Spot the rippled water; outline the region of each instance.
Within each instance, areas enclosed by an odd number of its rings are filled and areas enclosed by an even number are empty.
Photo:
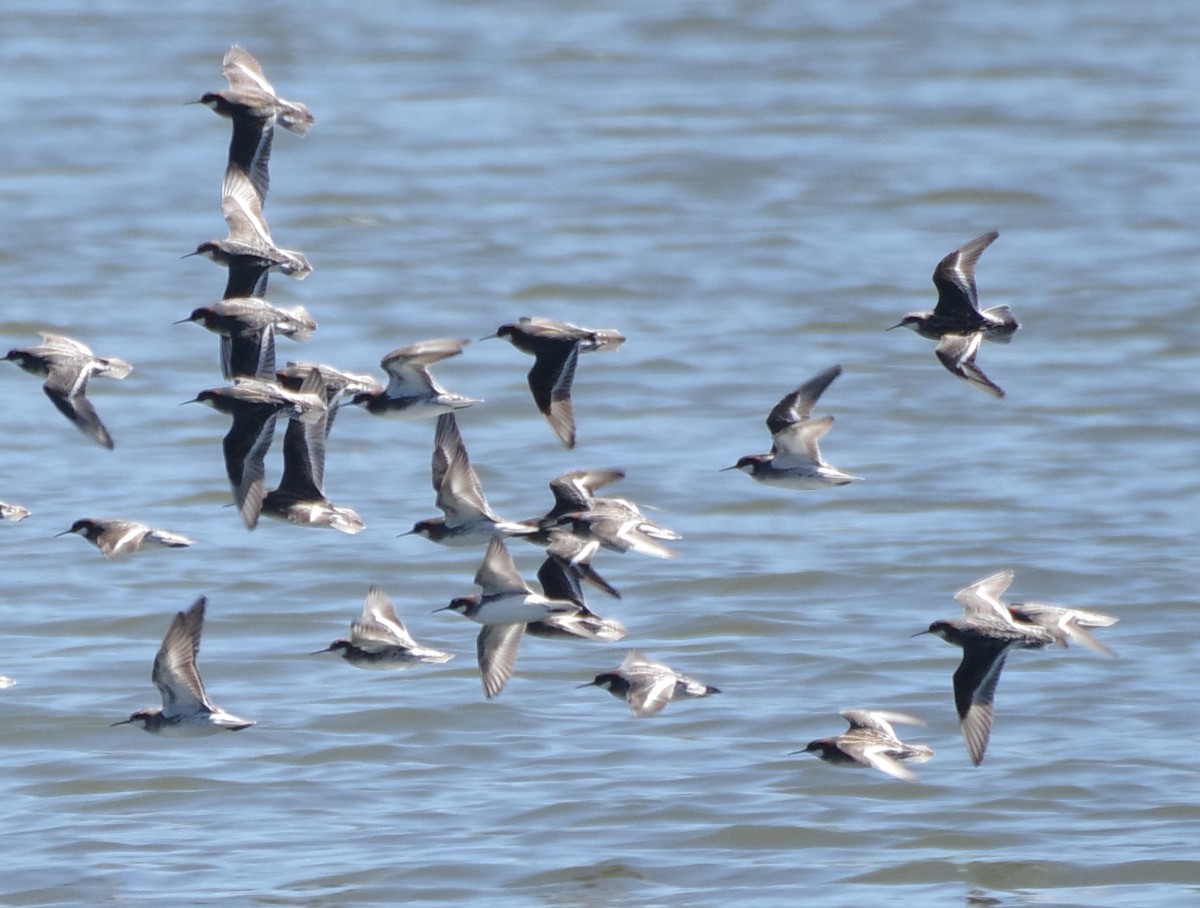
[[[53,328],[136,364],[125,383],[93,382],[91,395],[118,443],[112,454],[89,444],[52,409],[31,377],[5,367],[0,497],[32,508],[28,521],[1,526],[0,671],[18,682],[0,693],[0,806],[5,858],[0,903],[342,905],[453,902],[520,905],[911,904],[987,906],[1191,904],[1200,888],[1195,684],[1198,321],[1195,289],[1200,11],[1186,5],[826,3],[588,4],[437,2],[335,7],[300,0],[291,4],[23,2],[6,8],[0,102],[2,341],[16,347]],[[528,640],[509,689],[484,703],[473,658],[474,626],[433,609],[468,591],[480,554],[393,536],[435,511],[428,477],[432,428],[343,413],[330,440],[327,490],[368,522],[357,538],[266,522],[248,535],[230,509],[219,453],[225,419],[181,402],[220,382],[214,337],[175,320],[219,297],[225,274],[186,251],[224,231],[218,200],[229,126],[189,100],[221,84],[220,57],[234,41],[255,52],[282,95],[308,102],[318,119],[307,139],[276,135],[268,213],[276,241],[305,252],[317,270],[305,283],[273,279],[271,301],[310,308],[321,327],[304,347],[281,341],[278,353],[370,372],[386,349],[431,336],[479,337],[523,313],[620,328],[630,340],[617,354],[584,358],[575,384],[580,446],[566,453],[533,408],[524,382],[529,360],[503,342],[478,343],[439,370],[448,387],[487,400],[459,420],[492,505],[516,519],[546,510],[550,477],[586,465],[624,467],[622,490],[685,535],[675,561],[605,556],[597,564],[625,596],[592,604],[630,626],[629,642],[725,691],[641,722],[604,692],[573,686],[620,662],[625,647]],[[1004,566],[1017,570],[1013,596],[1093,607],[1122,619],[1103,633],[1119,660],[1075,650],[1015,653],[1000,685],[992,746],[981,768],[968,765],[949,690],[958,652],[915,631],[957,612],[953,591]],[[945,373],[927,341],[885,327],[934,300],[929,275],[940,256],[988,228],[1002,232],[977,270],[985,304],[1010,303],[1024,326],[1010,346],[988,345],[979,361],[1009,396],[995,401]],[[156,701],[148,667],[172,613],[205,593],[210,603],[201,667],[214,701],[260,724],[239,735],[167,741],[108,724]],[[866,480],[829,492],[777,492],[718,469],[769,444],[763,417],[784,392],[834,362],[846,370],[820,403],[839,420],[823,447],[830,461]],[[843,727],[836,711],[853,705],[907,710],[929,722],[909,735],[938,751],[916,786],[787,754]],[[449,664],[383,676],[306,654],[344,632],[372,582],[387,588],[417,639],[458,653]],[[137,518],[195,536],[195,547],[108,563],[76,537],[50,538],[81,515]],[[538,551],[513,545],[520,569],[532,578]]]

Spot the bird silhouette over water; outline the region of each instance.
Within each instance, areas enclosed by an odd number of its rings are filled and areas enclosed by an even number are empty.
[[[394,349],[383,357],[380,364],[390,378],[386,388],[359,391],[351,401],[375,415],[396,419],[412,419],[438,416],[471,406],[482,401],[446,391],[431,374],[430,367],[437,362],[461,354],[468,340],[456,338],[439,338],[416,343]]]
[[[297,341],[307,340],[317,326],[305,308],[301,306],[284,309],[275,307],[266,301],[255,297],[225,299],[211,305],[194,309],[189,316],[175,323],[195,322],[220,336],[220,360],[222,376],[227,379],[252,378],[267,381],[275,381],[275,335],[279,334]]]
[[[137,710],[126,719],[112,725],[136,724],[148,732],[176,736],[190,736],[210,734],[225,730],[236,731],[255,725],[253,721],[242,719],[226,712],[213,704],[207,695],[196,665],[206,608],[206,597],[199,597],[187,611],[177,613],[167,631],[153,663],[152,680],[161,694],[162,706]]]
[[[901,780],[916,781],[917,775],[901,764],[908,762],[922,763],[934,756],[932,749],[924,745],[906,744],[898,738],[891,723],[924,724],[918,719],[898,712],[858,709],[848,709],[840,713],[849,723],[849,729],[838,736],[810,741],[804,750],[794,753],[812,753],[824,761],[836,765],[860,765],[876,769]]]
[[[721,692],[718,688],[706,684],[692,677],[679,673],[667,665],[649,660],[635,650],[631,650],[617,669],[601,673],[580,687],[596,686],[608,691],[614,696],[625,701],[635,716],[641,718],[659,714],[675,697],[698,698]]]
[[[425,519],[416,523],[408,534],[416,534],[445,545],[486,545],[494,535],[530,535],[537,532],[537,527],[501,518],[494,513],[484,496],[479,479],[471,464],[453,413],[443,413],[437,420],[431,466],[432,485],[436,493],[436,504],[445,516]]]
[[[552,600],[533,591],[521,576],[502,538],[497,534],[491,538],[483,560],[474,577],[475,584],[480,587],[480,593],[455,598],[446,606],[435,611],[452,611],[482,625],[477,638],[477,656],[485,697],[491,699],[499,694],[512,676],[520,644],[528,624],[550,620],[556,616],[577,614],[578,609],[573,602]]]
[[[325,649],[317,651],[313,655],[330,652],[338,653],[346,662],[358,668],[396,671],[427,663],[443,663],[453,658],[453,654],[417,644],[396,613],[392,600],[377,586],[369,589],[360,620],[352,623],[349,637],[335,640]]]
[[[286,390],[274,383],[252,379],[239,379],[231,386],[204,390],[191,401],[205,404],[220,412],[232,417],[232,425],[222,441],[225,469],[240,514],[247,529],[255,528],[262,510],[264,495],[265,457],[274,437],[278,413],[283,412],[295,417],[320,418],[324,404],[310,395],[297,394]],[[307,416],[315,410],[315,417]]]
[[[976,766],[982,762],[990,738],[995,690],[1009,652],[1015,648],[1035,649],[1054,643],[1056,639],[1049,631],[1036,625],[1016,622],[1000,598],[1013,580],[1013,572],[1005,569],[958,591],[954,597],[964,608],[962,619],[935,620],[924,633],[934,634],[963,650],[962,660],[953,677],[955,703],[969,756]]]
[[[935,269],[933,280],[938,292],[938,302],[933,310],[908,313],[892,328],[905,327],[928,339],[937,339],[936,355],[945,368],[956,376],[997,397],[1004,397],[1004,391],[986,376],[976,363],[976,356],[983,339],[1008,344],[1019,325],[1008,306],[1003,305],[984,310],[979,309],[975,275],[975,267],[982,253],[1000,235],[994,230],[969,241],[943,258]]]
[[[232,122],[232,131],[227,167],[237,169],[249,177],[261,201],[265,201],[269,185],[269,161],[276,122],[300,137],[306,135],[315,120],[306,105],[279,97],[267,79],[259,62],[245,49],[234,44],[224,55],[222,71],[228,83],[228,90],[203,93],[198,101]]]
[[[137,552],[144,548],[180,548],[192,545],[195,541],[177,532],[156,528],[131,520],[82,518],[73,522],[71,527],[56,535],[78,534],[94,545],[106,559]]]
[[[724,470],[740,469],[760,482],[783,488],[796,489],[815,489],[848,484],[859,479],[824,462],[817,442],[834,426],[834,416],[811,419],[811,414],[822,393],[843,371],[839,364],[825,370],[787,395],[770,411],[766,422],[772,437],[772,448],[769,453],[743,456],[732,466]]]
[[[205,257],[229,269],[223,298],[264,297],[269,272],[277,271],[302,281],[313,269],[303,254],[277,246],[272,238],[262,208],[262,201],[248,176],[239,170],[229,169],[222,187],[222,211],[228,227],[228,236],[224,239],[205,241],[185,257],[196,255]]]
[[[579,355],[584,352],[616,350],[626,339],[615,329],[591,329],[540,317],[520,317],[517,322],[502,325],[492,337],[506,338],[518,349],[535,357],[535,361],[526,379],[538,408],[562,443],[568,448],[574,448],[576,441],[575,419],[571,392]]]
[[[55,407],[92,440],[110,450],[114,448],[114,441],[85,393],[92,375],[124,380],[132,371],[132,366],[123,359],[98,357],[84,344],[65,336],[43,333],[41,345],[10,349],[4,359],[16,364],[24,371],[45,379],[43,390]]]

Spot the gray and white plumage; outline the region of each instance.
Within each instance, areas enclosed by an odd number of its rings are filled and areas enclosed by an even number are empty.
[[[275,383],[251,379],[235,379],[232,386],[204,390],[190,402],[199,402],[232,417],[232,425],[223,439],[222,446],[226,471],[240,514],[247,529],[253,529],[257,524],[264,500],[265,457],[274,437],[277,415],[282,413],[311,420],[319,419],[325,408],[323,403],[310,395],[294,393]]]
[[[275,380],[275,338],[277,334],[299,341],[307,340],[318,326],[304,307],[278,308],[259,297],[226,298],[214,304],[194,309],[188,317],[178,321],[199,323],[220,337],[219,351],[222,375],[227,379],[248,378],[270,381]]]
[[[327,364],[306,362],[289,361],[282,369],[277,370],[275,376],[281,386],[290,391],[299,392],[306,388],[325,402],[327,413],[325,427],[326,437],[330,432],[342,405],[362,391],[378,389],[379,385],[371,376],[361,373],[348,372]]]
[[[386,388],[360,391],[351,401],[373,414],[393,419],[415,419],[433,417],[471,406],[482,401],[446,391],[429,372],[432,365],[453,356],[460,355],[469,341],[458,338],[439,338],[419,342],[394,349],[381,358],[380,365],[389,378]]]
[[[535,357],[535,361],[527,376],[528,385],[538,408],[562,443],[568,448],[574,448],[576,441],[576,431],[571,392],[579,355],[583,352],[616,350],[626,339],[615,329],[590,329],[541,317],[520,317],[517,322],[502,325],[492,337],[506,338],[518,349]]]
[[[565,515],[559,523],[584,539],[595,539],[603,548],[623,553],[632,551],[636,553],[664,559],[677,556],[677,552],[665,543],[682,539],[680,534],[646,517],[637,505],[627,499],[596,497],[585,511]]]
[[[0,520],[8,522],[19,522],[29,516],[31,512],[27,507],[17,504],[0,502]]]
[[[995,690],[1009,652],[1015,648],[1041,648],[1055,642],[1054,635],[1040,626],[1016,622],[1000,598],[1012,581],[1014,572],[1005,569],[956,592],[955,599],[964,607],[962,619],[934,621],[926,631],[962,648],[962,659],[953,676],[955,703],[969,756],[976,766],[981,763],[988,745],[993,719]]]
[[[933,757],[933,750],[926,745],[902,743],[890,723],[925,724],[920,720],[903,713],[877,710],[849,709],[839,713],[849,722],[849,729],[836,737],[814,740],[798,753],[813,753],[821,759],[832,764],[868,766],[904,781],[917,781],[917,775],[902,764],[907,762],[922,763]]]
[[[260,198],[265,200],[269,186],[269,161],[276,122],[293,133],[303,137],[311,127],[314,118],[306,105],[281,98],[267,80],[260,64],[249,52],[235,44],[224,55],[222,70],[228,84],[228,90],[207,92],[198,101],[232,122],[232,131],[227,167],[239,169],[250,178]]]
[[[537,532],[537,527],[501,518],[492,510],[485,497],[478,476],[472,467],[454,413],[444,413],[437,418],[431,465],[432,485],[436,494],[436,504],[444,515],[417,522],[409,532],[443,544],[460,546],[487,544],[494,535],[531,535]]]
[[[908,313],[892,328],[905,327],[928,339],[939,340],[934,353],[947,370],[971,384],[997,397],[1004,397],[1004,391],[986,376],[975,362],[980,344],[984,339],[1008,344],[1019,325],[1008,306],[998,306],[983,311],[979,308],[975,274],[975,267],[984,250],[999,236],[998,232],[991,231],[973,239],[945,256],[934,270],[933,281],[938,291],[938,302],[933,310]]]
[[[860,478],[846,473],[826,462],[820,452],[818,441],[833,427],[834,417],[830,415],[817,419],[810,417],[822,393],[843,371],[839,364],[823,371],[782,398],[770,412],[766,422],[772,437],[772,447],[770,453],[743,456],[732,466],[724,470],[741,469],[757,481],[783,488],[808,490],[848,484]]]
[[[649,660],[635,650],[630,650],[618,669],[596,675],[594,679],[579,687],[597,686],[608,691],[614,696],[625,701],[635,716],[641,718],[658,714],[675,698],[698,698],[721,692],[718,688],[706,684],[690,676],[679,673],[667,665]]]
[[[184,736],[211,734],[224,730],[236,731],[255,725],[253,721],[239,718],[215,706],[208,697],[196,665],[205,615],[206,597],[200,597],[187,611],[176,614],[163,639],[154,661],[151,677],[162,698],[162,707],[137,710],[127,719],[112,725],[136,724],[148,732]]]
[[[290,417],[283,441],[283,472],[278,486],[265,495],[262,502],[262,514],[300,526],[316,528],[330,528],[351,535],[361,532],[366,526],[353,508],[336,505],[327,498],[324,489],[325,451],[329,412],[324,400],[311,394],[318,401],[305,415]],[[312,381],[319,381],[319,373],[314,373]]]
[[[474,577],[475,584],[480,587],[480,594],[458,597],[438,611],[452,611],[482,625],[476,641],[477,658],[485,697],[490,699],[498,695],[512,676],[521,640],[528,624],[579,612],[573,602],[555,601],[533,591],[521,576],[502,538],[497,535],[492,537],[482,562]]]
[[[1115,617],[1088,610],[1034,602],[1009,603],[1007,607],[1012,617],[1020,623],[1036,625],[1049,632],[1060,646],[1065,648],[1075,643],[1109,656],[1116,656],[1115,652],[1092,635],[1088,628],[1110,627],[1120,620]]]
[[[277,271],[302,281],[313,269],[303,254],[276,246],[262,210],[262,201],[248,176],[237,169],[228,169],[222,187],[222,212],[228,227],[227,238],[203,242],[190,254],[206,257],[229,269],[223,298],[264,297],[269,272]]]
[[[547,547],[547,556],[536,573],[544,596],[557,602],[568,602],[575,606],[575,610],[555,613],[542,620],[528,624],[525,629],[530,635],[556,638],[571,637],[610,642],[618,641],[627,635],[627,629],[620,621],[599,616],[588,607],[582,589],[582,581],[587,579],[593,583],[598,576],[590,567],[591,559],[600,546],[596,541],[582,543],[576,540],[577,546],[571,547],[557,540]],[[605,590],[616,596],[616,591],[599,578]]]
[[[338,652],[344,660],[358,668],[395,671],[426,663],[443,663],[453,658],[453,654],[418,644],[397,615],[392,601],[378,586],[369,588],[360,621],[352,622],[348,638],[334,640],[327,648],[317,653]]]
[[[73,522],[70,528],[56,535],[78,534],[94,545],[106,559],[134,553],[146,548],[182,548],[194,544],[194,540],[180,533],[153,527],[131,520],[82,518]]]
[[[28,373],[44,378],[43,390],[55,407],[92,440],[110,450],[114,448],[113,440],[86,394],[90,377],[95,376],[123,379],[132,372],[132,366],[126,360],[95,356],[86,345],[65,336],[42,333],[42,344],[31,347],[11,349],[4,357]]]

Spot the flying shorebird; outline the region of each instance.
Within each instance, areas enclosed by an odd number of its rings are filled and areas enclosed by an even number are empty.
[[[281,309],[257,297],[223,299],[218,303],[194,309],[190,315],[176,323],[192,322],[202,324],[206,329],[220,336],[220,355],[221,371],[224,378],[252,378],[267,381],[275,381],[275,335],[279,334],[300,342],[306,340],[318,326],[303,306]]]
[[[372,586],[368,592],[360,621],[352,622],[349,639],[336,639],[325,649],[314,652],[313,655],[329,652],[338,652],[346,662],[358,668],[386,670],[402,670],[422,663],[443,663],[453,658],[453,654],[417,644],[396,613],[392,600],[378,587]]]
[[[963,649],[962,660],[953,677],[955,702],[969,756],[975,765],[980,765],[988,745],[993,717],[993,705],[995,690],[1009,651],[1014,648],[1036,649],[1055,642],[1054,635],[1038,625],[1017,622],[999,598],[1012,582],[1014,572],[1005,569],[956,592],[955,599],[964,607],[963,618],[934,621],[924,633],[934,634]]]
[[[290,392],[274,383],[250,379],[237,379],[232,386],[205,390],[191,401],[207,404],[217,411],[232,416],[232,424],[222,443],[226,472],[242,519],[248,530],[255,527],[261,513],[264,495],[265,455],[273,440],[278,413],[282,412],[312,420],[320,417],[324,404],[310,395]]]
[[[530,535],[537,532],[536,527],[500,518],[493,512],[484,496],[480,482],[470,462],[453,413],[444,413],[437,419],[431,467],[432,484],[436,494],[436,505],[445,515],[416,522],[409,533],[423,536],[435,542],[450,545],[485,545],[494,535]]]
[[[933,310],[908,313],[892,328],[905,327],[928,339],[939,340],[935,352],[942,365],[953,374],[998,397],[1004,397],[1004,391],[986,376],[975,361],[981,342],[985,340],[1008,343],[1019,326],[1009,307],[1003,305],[984,310],[979,310],[975,276],[975,267],[982,253],[998,236],[998,232],[992,231],[972,240],[945,256],[939,263],[933,275],[933,281],[938,291],[938,302]]]
[[[46,379],[43,390],[52,403],[88,437],[110,450],[114,448],[114,442],[86,395],[89,380],[94,375],[122,380],[132,372],[132,366],[122,359],[97,357],[85,344],[64,336],[42,333],[42,344],[31,347],[11,349],[4,358],[14,363],[26,372]]]
[[[442,360],[461,354],[468,340],[455,338],[440,338],[416,343],[394,349],[381,358],[380,365],[389,377],[387,388],[359,391],[351,401],[373,414],[394,419],[410,419],[436,416],[471,406],[481,401],[446,391],[431,375],[430,366]]]
[[[74,521],[71,527],[56,535],[78,534],[97,547],[106,559],[140,551],[144,548],[161,547],[175,548],[191,546],[195,540],[175,532],[151,527],[145,524],[130,520],[82,518]]]
[[[151,678],[162,696],[162,707],[137,710],[127,719],[112,725],[137,724],[147,732],[174,735],[203,735],[225,730],[237,731],[252,726],[254,722],[236,717],[215,706],[208,698],[196,665],[206,607],[206,597],[200,597],[186,612],[177,612],[166,633],[154,661]]]
[[[920,720],[899,712],[856,709],[848,709],[840,713],[849,723],[849,729],[839,736],[810,741],[805,749],[793,753],[813,753],[824,761],[832,764],[868,766],[901,780],[916,781],[917,775],[901,764],[905,762],[923,763],[933,757],[933,750],[925,745],[905,744],[898,737],[890,723],[925,724]]]
[[[677,672],[665,664],[650,661],[634,650],[630,650],[623,662],[617,669],[599,674],[591,681],[578,687],[596,686],[609,691],[613,696],[626,701],[635,716],[641,718],[655,715],[676,697],[698,698],[721,692],[719,689]]]
[[[248,176],[238,169],[227,169],[222,188],[222,212],[228,226],[228,235],[225,239],[207,241],[198,245],[195,251],[184,256],[200,255],[228,268],[228,274],[223,298],[264,297],[269,271],[278,271],[301,281],[313,271],[303,254],[277,246],[272,238],[262,208],[262,202]]]
[[[538,408],[566,448],[575,447],[576,433],[571,390],[579,355],[583,352],[616,350],[626,339],[615,329],[591,329],[540,317],[520,317],[517,322],[502,325],[492,337],[506,338],[518,349],[535,357],[535,361],[527,376],[528,384]]]
[[[573,603],[575,611],[556,613],[540,621],[528,623],[526,631],[535,636],[562,638],[572,637],[613,642],[624,638],[628,631],[621,622],[596,615],[587,605],[582,590],[581,582],[586,578],[619,599],[619,594],[591,569],[590,562],[600,543],[594,541],[583,543],[564,533],[563,539],[575,540],[574,546],[556,538],[547,548],[547,556],[538,570],[537,575],[544,596],[555,601]]]
[[[606,549],[623,553],[628,551],[659,558],[672,558],[678,553],[668,546],[664,542],[682,539],[680,534],[647,518],[636,504],[626,499],[595,497],[586,510],[565,514],[558,523],[583,539],[593,539]]]
[[[299,391],[308,382],[315,385],[314,392],[325,401],[327,410],[326,435],[330,432],[335,418],[342,404],[363,392],[380,390],[382,386],[369,374],[347,372],[330,365],[307,362],[289,361],[284,367],[276,371],[275,376],[281,386],[292,391]],[[317,378],[311,378],[315,373]]]
[[[353,536],[366,527],[357,512],[350,508],[333,504],[324,493],[325,440],[327,435],[329,411],[324,402],[318,398],[319,406],[312,411],[316,416],[308,414],[291,417],[284,435],[283,450],[284,467],[281,479],[276,489],[268,492],[262,500],[262,514],[300,526],[319,528],[328,527]]]
[[[1073,642],[1103,654],[1115,656],[1115,652],[1089,633],[1088,628],[1107,627],[1117,623],[1118,618],[1092,611],[1034,602],[1008,603],[1008,611],[1018,623],[1035,625],[1048,631],[1059,645],[1065,648]]]
[[[11,522],[19,522],[30,515],[30,510],[22,505],[0,502],[0,520]]]
[[[222,71],[229,85],[227,90],[204,93],[198,101],[232,122],[232,133],[227,166],[238,169],[250,178],[260,199],[265,200],[269,185],[269,161],[276,122],[296,135],[305,136],[315,120],[306,105],[279,97],[266,79],[261,65],[251,54],[235,44],[224,55]]]
[[[489,700],[500,693],[512,675],[521,640],[528,624],[549,620],[556,616],[577,614],[578,608],[573,602],[552,600],[533,591],[521,576],[501,536],[494,535],[473,580],[482,592],[453,599],[448,605],[435,611],[452,611],[483,625],[477,637],[477,658],[485,695]]]
[[[815,489],[847,484],[860,478],[846,473],[826,463],[820,453],[818,442],[834,425],[833,415],[812,419],[811,414],[822,393],[843,370],[839,364],[825,370],[787,395],[770,411],[766,422],[772,437],[771,453],[744,456],[725,470],[740,469],[758,481],[781,488],[798,489]]]

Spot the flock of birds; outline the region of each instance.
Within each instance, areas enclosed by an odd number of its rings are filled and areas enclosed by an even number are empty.
[[[332,503],[324,493],[325,450],[336,412],[345,403],[391,419],[436,418],[431,474],[440,516],[418,521],[409,532],[443,545],[487,547],[474,579],[480,592],[453,599],[445,608],[481,625],[475,646],[484,695],[497,697],[511,677],[523,635],[616,642],[628,634],[622,623],[596,615],[585,602],[584,584],[618,598],[620,594],[591,564],[600,549],[669,558],[680,535],[646,517],[635,503],[599,493],[625,476],[619,469],[576,469],[550,481],[554,504],[542,517],[509,521],[491,510],[470,460],[454,414],[481,401],[445,390],[431,374],[432,365],[463,353],[467,339],[437,338],[398,347],[380,359],[388,382],[317,363],[276,364],[275,337],[303,341],[318,327],[304,307],[278,308],[263,298],[271,271],[302,279],[313,270],[303,254],[276,246],[263,213],[269,186],[269,162],[276,125],[303,137],[314,123],[307,106],[278,96],[254,56],[234,45],[222,60],[228,90],[206,93],[198,100],[233,124],[221,200],[229,236],[201,243],[192,254],[207,257],[228,269],[223,298],[184,317],[218,335],[221,373],[230,384],[202,391],[194,398],[232,419],[222,443],[225,472],[242,521],[251,530],[263,515],[298,525],[358,534],[365,526],[354,509]],[[927,631],[963,649],[953,681],[955,703],[970,760],[978,766],[989,743],[998,678],[1011,649],[1075,643],[1112,655],[1087,629],[1115,624],[1116,618],[1090,611],[1036,603],[1005,603],[1001,598],[1014,578],[1007,569],[958,591],[962,617],[932,622]],[[932,276],[939,295],[935,309],[907,314],[898,324],[937,342],[935,354],[950,373],[999,398],[1005,394],[975,363],[982,340],[1008,343],[1019,325],[1006,305],[980,310],[974,274],[978,259],[999,234],[989,231],[943,257]],[[835,364],[780,399],[766,419],[772,442],[769,453],[745,455],[730,467],[777,488],[816,489],[845,485],[859,479],[824,461],[818,444],[835,420],[811,415],[823,393],[842,371]],[[523,317],[488,336],[505,339],[534,360],[526,378],[537,408],[566,449],[577,444],[572,385],[581,353],[616,350],[626,339],[616,330],[586,328],[541,317]],[[156,733],[197,734],[254,725],[213,705],[195,667],[207,604],[204,597],[173,618],[154,660],[152,676],[163,705],[138,711],[122,722]],[[85,393],[92,376],[122,379],[133,369],[125,360],[97,356],[77,340],[43,333],[41,345],[11,349],[4,358],[44,380],[43,389],[55,407],[96,443],[112,450],[115,443]],[[920,723],[904,713],[849,708],[842,713],[850,728],[841,735],[813,741],[803,750],[831,763],[869,766],[905,781],[917,778],[905,764],[925,762],[934,754],[928,746],[901,742],[891,723]],[[324,648],[359,668],[394,670],[450,660],[453,655],[416,643],[383,590],[373,586],[349,634]],[[709,696],[720,690],[631,650],[621,665],[586,682],[624,700],[637,717],[655,715],[674,699]],[[193,543],[185,535],[131,521],[83,518],[58,535],[79,534],[110,558],[150,547],[184,547]],[[537,592],[521,577],[504,540],[518,538],[545,548]],[[286,416],[282,476],[274,490],[265,487],[265,461],[280,416]],[[0,519],[17,522],[30,514],[26,507],[0,503]]]

